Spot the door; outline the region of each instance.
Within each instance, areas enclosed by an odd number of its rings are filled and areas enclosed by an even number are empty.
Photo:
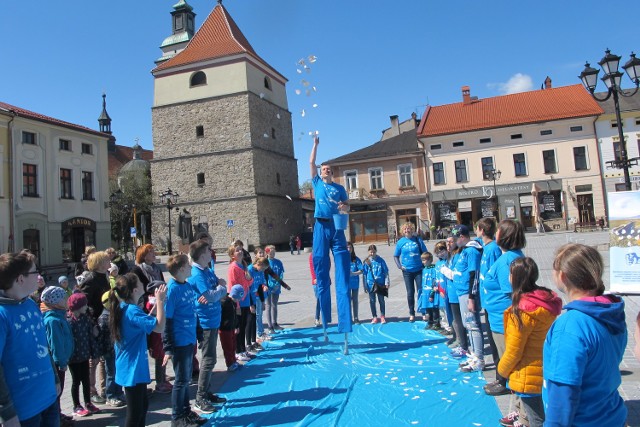
[[[38,265],[42,264],[41,263],[40,256],[40,243],[39,230],[35,229],[27,229],[23,231],[23,244],[24,248],[29,250],[32,254],[36,256]]]
[[[521,220],[523,227],[524,225],[525,230],[534,227],[533,220],[533,210],[532,206],[524,206],[526,207],[521,207],[520,212],[521,210]]]
[[[583,195],[577,195],[577,202],[579,210],[579,222],[584,223],[595,223],[595,219],[593,207],[593,196],[590,194]]]
[[[72,230],[72,246],[73,262],[79,262],[85,250],[85,236],[84,234],[85,228],[75,227]]]

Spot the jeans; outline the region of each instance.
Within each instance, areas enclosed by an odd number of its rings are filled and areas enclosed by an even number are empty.
[[[541,394],[540,396],[526,397],[520,396],[521,401],[521,405],[526,413],[528,419],[529,427],[542,427],[544,423],[545,417],[543,403]]]
[[[217,357],[216,353],[218,333],[218,329],[203,329],[202,353],[196,398],[197,401],[201,401],[205,399],[210,387],[211,380]]]
[[[415,303],[416,289],[418,293],[418,297],[421,290],[421,269],[415,272],[411,272],[404,270],[402,272],[405,285],[407,293],[407,299],[409,311],[410,316],[415,316]]]
[[[270,292],[267,297],[265,302],[266,306],[267,318],[267,323],[270,329],[273,329],[275,325],[277,325],[278,310],[277,307],[279,299],[280,294],[275,294],[277,293]]]
[[[375,301],[377,296],[380,307],[381,316],[385,316],[385,303],[384,296],[381,294],[377,294],[370,290],[369,295],[369,299],[372,316],[372,317],[376,318],[377,316],[376,305]]]
[[[172,360],[175,377],[171,398],[172,410],[172,421],[186,416],[192,411],[189,402],[189,386],[191,378],[193,353],[193,343],[185,346],[175,347],[174,350]]]
[[[28,419],[24,420],[20,420],[21,427],[60,427],[60,413],[58,403],[56,400],[51,405],[40,413]]]
[[[125,387],[125,393],[127,406],[126,410],[125,427],[144,427],[146,424],[146,416],[148,409],[148,405],[147,384],[143,383],[139,383],[131,387]]]
[[[255,305],[256,311],[255,318],[256,316],[256,333],[258,337],[262,336],[264,334],[263,313],[263,302],[258,298],[257,297]]]
[[[347,247],[345,235],[343,230],[336,230],[332,219],[316,218],[313,235],[313,264],[316,275],[318,292],[324,325],[331,323],[331,295],[330,266],[329,250],[333,253],[335,264],[335,275],[336,299],[338,318],[338,333],[347,333],[352,331],[349,288],[350,268],[350,255]]]
[[[466,351],[468,350],[468,342],[466,330],[462,322],[461,311],[459,303],[450,303],[451,308],[453,316],[453,328],[455,332],[454,335],[460,346]]]
[[[115,354],[112,353],[104,355],[104,361],[106,373],[105,376],[106,385],[105,390],[105,397],[108,399],[117,399],[122,397],[123,393],[122,387],[115,383],[115,376],[116,372],[115,363]]]
[[[468,309],[469,294],[459,296],[459,304],[464,326],[468,334],[471,351],[479,360],[484,360],[484,346],[480,315],[478,307],[475,312],[470,312]],[[477,308],[479,304],[475,304]]]
[[[358,306],[358,295],[359,288],[354,288],[356,289],[350,289],[351,302],[353,319],[358,319],[358,311],[359,313]]]

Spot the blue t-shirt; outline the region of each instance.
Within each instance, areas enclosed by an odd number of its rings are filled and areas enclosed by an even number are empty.
[[[363,264],[361,260],[357,257],[355,257],[355,260],[350,262],[350,271],[354,272],[363,271]],[[358,289],[359,287],[360,279],[361,275],[350,275],[349,280],[349,289]]]
[[[279,259],[275,258],[267,258],[271,269],[280,279],[283,279],[284,273],[285,271],[282,263]],[[281,292],[281,286],[279,282],[270,276],[269,275],[268,280],[269,293],[280,294]]]
[[[455,303],[455,304],[459,303],[458,296],[454,284],[453,280],[446,278],[448,277],[443,277],[444,280],[447,297],[450,303]],[[456,264],[457,260],[459,256],[459,253],[455,253],[445,264],[448,268],[452,269]]]
[[[249,271],[253,279],[250,289],[250,299],[251,297],[250,305],[255,305],[259,299],[258,292],[259,288],[265,284],[265,276],[263,271],[259,271],[253,264],[248,267],[248,271]]]
[[[147,384],[151,382],[147,352],[147,337],[153,330],[157,323],[156,318],[147,314],[137,305],[121,302],[120,307],[123,312],[121,324],[121,337],[120,341],[115,343],[116,367],[116,383],[124,387],[131,387],[142,383]]]
[[[437,280],[438,270],[434,264],[423,267],[422,276],[422,280],[421,293],[418,299],[418,310],[423,313],[428,308],[436,308],[440,307],[440,297]],[[430,297],[433,297],[433,301],[430,301]]]
[[[196,301],[200,296],[216,289],[218,285],[218,279],[209,268],[202,268],[196,264],[192,264],[191,275],[188,279],[188,283],[192,286],[194,293],[196,315],[197,315],[200,325],[204,329],[215,329],[219,328],[221,317],[221,308],[220,299],[210,298],[208,303],[202,304]]]
[[[479,293],[481,301],[483,307],[484,281],[485,277],[489,269],[502,254],[502,251],[495,241],[493,240],[483,246],[483,251],[480,263],[479,284]]]
[[[327,219],[332,218],[333,215],[339,213],[338,208],[338,203],[348,201],[348,196],[344,187],[337,183],[333,182],[329,184],[325,183],[318,174],[312,179],[312,183],[315,195],[315,210],[314,217]]]
[[[482,247],[475,241],[470,241],[462,250],[459,254],[455,264],[453,264],[452,270],[454,270],[454,274],[453,283],[458,296],[466,295],[469,294],[471,272],[479,272],[480,262],[482,251]]]
[[[168,283],[167,295],[165,303],[165,314],[167,319],[173,319],[173,342],[176,347],[182,347],[187,345],[196,343],[196,325],[197,321],[195,309],[195,294],[191,286],[188,282],[182,283],[178,283],[175,279],[171,278]]]
[[[374,282],[380,285],[386,285],[389,281],[389,271],[386,262],[381,257],[376,255],[376,257],[371,259],[369,265],[364,261],[363,266],[364,281],[368,291],[372,291]]]
[[[401,265],[409,272],[417,272],[422,270],[423,266],[421,258],[421,253],[428,251],[423,241],[418,237],[406,238],[408,237],[402,237],[398,242],[395,248],[394,257],[399,257]]]
[[[56,401],[57,396],[55,374],[52,365],[42,315],[35,302],[30,298],[26,298],[21,301],[8,304],[0,304],[0,363],[4,371],[5,380],[19,420],[26,420],[42,412]]]
[[[482,304],[488,314],[490,327],[493,332],[504,334],[504,327],[503,316],[504,312],[512,303],[511,295],[512,291],[512,286],[509,279],[511,262],[516,259],[524,256],[523,252],[518,249],[508,251],[502,254],[489,269],[483,283]]]

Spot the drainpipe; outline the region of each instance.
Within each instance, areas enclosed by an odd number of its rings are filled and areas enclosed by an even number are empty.
[[[13,173],[14,168],[13,149],[13,122],[15,118],[15,113],[9,112],[12,116],[8,124],[7,130],[8,134],[7,136],[8,144],[8,155],[9,163],[8,167],[9,183],[9,239],[8,252],[15,252],[15,237],[14,198],[14,177]]]
[[[596,117],[593,122],[593,127],[596,143],[596,147],[598,154],[600,170],[600,180],[602,193],[603,197],[604,212],[606,219],[608,225],[609,223],[608,200],[608,192],[606,188],[606,184],[604,176],[604,172],[603,157],[601,147],[599,141],[597,137],[596,122],[598,118]]]

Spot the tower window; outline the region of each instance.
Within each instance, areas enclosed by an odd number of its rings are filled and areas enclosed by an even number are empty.
[[[264,86],[265,88],[270,90],[272,89],[270,80],[269,78],[265,76],[264,81]]]
[[[87,143],[82,143],[81,148],[81,150],[82,154],[86,154],[91,155],[92,153],[92,145]]]
[[[191,76],[190,83],[190,87],[198,86],[207,84],[207,80],[206,75],[203,71],[198,71]]]
[[[275,128],[271,128],[271,135],[272,139],[276,139],[276,132]]]
[[[281,184],[280,174],[278,173],[276,173],[276,180],[278,185],[282,185]]]
[[[197,127],[196,125],[196,136],[199,137],[204,137],[204,127],[202,125],[198,125]]]
[[[197,176],[197,185],[200,186],[204,186],[205,182],[205,174],[203,173],[198,173]]]

